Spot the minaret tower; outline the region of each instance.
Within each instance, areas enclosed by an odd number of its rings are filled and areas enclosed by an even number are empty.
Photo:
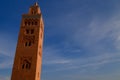
[[[42,57],[42,52],[43,40],[44,30],[44,26],[41,12],[40,10],[40,6],[39,8],[38,3],[35,3],[34,5],[29,8],[29,13],[27,14],[23,14],[22,17],[21,25],[19,34],[18,41],[16,49],[16,53],[15,55],[13,67],[12,72],[11,80],[40,80],[41,71]]]

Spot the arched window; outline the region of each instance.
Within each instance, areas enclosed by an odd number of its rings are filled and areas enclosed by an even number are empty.
[[[30,25],[30,22],[28,22],[28,25]]]
[[[24,60],[22,65],[22,69],[30,69],[31,68],[31,64],[28,60]]]
[[[27,22],[24,23],[26,27],[27,23]]]
[[[32,13],[33,14],[34,14],[33,10]]]
[[[29,66],[29,65],[27,62],[26,67],[27,70]]]
[[[26,30],[26,34],[29,34],[29,30],[27,28]]]
[[[34,29],[31,29],[31,34],[34,34]]]
[[[32,23],[32,27],[34,25],[33,21]]]
[[[33,45],[32,44],[32,42],[30,41],[26,41],[25,43],[25,47]]]
[[[31,40],[28,45],[29,46],[31,46]]]
[[[25,64],[23,64],[22,67],[23,70],[25,65]]]
[[[38,24],[36,20],[35,23],[36,26]]]
[[[25,46],[27,46],[28,42],[25,42]]]

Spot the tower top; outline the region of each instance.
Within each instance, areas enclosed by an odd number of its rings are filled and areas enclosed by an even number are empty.
[[[33,15],[37,14],[41,14],[40,8],[37,1],[36,3],[35,1],[35,4],[31,6],[29,10],[29,14],[33,14]]]
[[[34,6],[38,6],[38,2],[35,2]]]

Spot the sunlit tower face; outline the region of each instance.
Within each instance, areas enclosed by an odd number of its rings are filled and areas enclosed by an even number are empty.
[[[40,80],[41,71],[42,59],[42,52],[43,40],[44,30],[44,26],[42,16],[40,9],[40,8],[36,2],[34,5],[29,8],[29,13],[27,14],[23,14],[22,17],[21,25],[19,34],[18,41],[16,49],[16,52],[14,60],[13,68],[12,73],[11,80]]]

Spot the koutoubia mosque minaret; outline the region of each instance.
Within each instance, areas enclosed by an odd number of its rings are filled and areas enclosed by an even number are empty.
[[[12,72],[11,80],[40,80],[42,60],[42,55],[43,41],[44,29],[44,25],[41,12],[40,8],[37,2],[34,5],[29,8],[29,10],[28,14],[24,14],[23,13],[20,27],[19,38],[18,36],[18,41],[16,49],[16,53],[15,55],[13,67]]]

